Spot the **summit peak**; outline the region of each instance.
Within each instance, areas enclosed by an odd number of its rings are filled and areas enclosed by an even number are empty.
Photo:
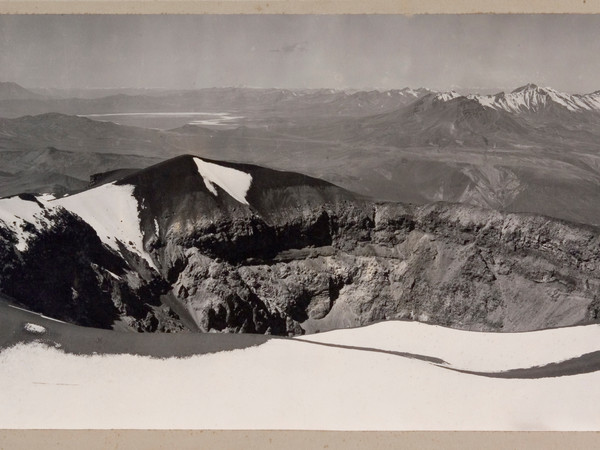
[[[517,93],[527,91],[535,90],[539,89],[539,86],[533,83],[529,83],[525,85],[524,85],[513,90],[512,93]]]

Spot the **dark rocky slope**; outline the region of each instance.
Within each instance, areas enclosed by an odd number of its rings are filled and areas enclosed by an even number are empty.
[[[471,330],[519,331],[600,321],[600,229],[532,215],[503,213],[472,207],[439,203],[425,206],[372,202],[326,182],[294,173],[279,172],[255,166],[202,160],[252,176],[252,181],[242,203],[215,182],[210,190],[192,157],[186,155],[126,176],[116,183],[134,186],[145,250],[150,254],[158,270],[151,269],[141,258],[124,247],[118,253],[103,246],[91,228],[69,216],[70,226],[55,225],[35,235],[26,252],[17,251],[6,229],[0,249],[5,266],[0,279],[0,289],[35,310],[76,323],[107,327],[112,320],[139,330],[189,330],[290,334],[315,332],[397,318],[418,320]],[[70,288],[87,294],[78,313],[72,313],[74,300]],[[64,287],[44,296],[57,278]],[[17,283],[18,273],[27,273],[27,282]],[[100,307],[101,324],[94,316]]]

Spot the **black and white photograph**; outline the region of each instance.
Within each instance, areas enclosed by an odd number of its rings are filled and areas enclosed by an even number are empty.
[[[0,25],[0,429],[105,429],[420,431],[600,431],[600,34],[600,15],[399,15],[239,15],[0,15]]]

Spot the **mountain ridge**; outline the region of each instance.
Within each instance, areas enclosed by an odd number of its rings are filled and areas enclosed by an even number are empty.
[[[243,111],[251,116],[258,112],[300,118],[307,114],[314,114],[338,116],[361,116],[391,111],[430,94],[435,94],[440,101],[448,101],[461,96],[475,100],[485,107],[506,111],[512,114],[537,114],[556,107],[572,113],[600,112],[600,90],[584,94],[570,94],[561,92],[550,87],[541,87],[534,83],[525,84],[510,91],[487,95],[472,93],[460,94],[453,90],[448,91],[406,87],[394,89],[291,89],[226,87],[176,91],[170,90],[151,92],[126,90],[122,92],[108,90],[109,95],[103,96],[60,98],[49,97],[29,91],[12,82],[5,82],[0,87],[0,115],[7,117],[18,117],[53,112],[75,115],[169,111]]]
[[[467,97],[475,100],[484,106],[494,109],[501,109],[509,112],[518,114],[523,113],[538,113],[554,107],[564,108],[570,112],[582,113],[585,112],[596,112],[600,111],[600,95],[598,91],[586,94],[566,94],[549,87],[540,87],[532,83],[529,83],[514,90],[509,93],[501,92],[494,95],[467,95]]]
[[[294,335],[362,325],[386,319],[408,319],[472,330],[519,331],[600,321],[600,274],[599,229],[529,214],[507,214],[471,206],[437,203],[423,206],[373,201],[318,179],[252,165],[218,161],[186,155],[66,197],[28,196],[0,199],[0,290],[31,309],[70,322],[106,328],[117,327],[142,331],[177,331],[190,330]],[[92,303],[77,300],[84,294]]]
[[[44,96],[31,91],[25,88],[14,82],[6,81],[0,81],[0,101],[13,100],[22,100],[41,99],[45,98]]]

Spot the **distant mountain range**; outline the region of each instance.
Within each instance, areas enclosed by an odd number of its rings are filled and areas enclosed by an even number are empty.
[[[19,115],[19,111],[64,110],[71,115],[55,112],[0,119],[0,196],[44,192],[62,193],[81,190],[93,174],[114,170],[143,168],[177,155],[195,153],[211,158],[258,164],[276,169],[299,171],[373,198],[422,204],[438,201],[457,202],[515,212],[532,212],[583,223],[600,224],[599,194],[600,172],[600,114],[595,108],[598,93],[583,95],[560,94],[551,89],[528,84],[510,93],[487,96],[409,89],[382,91],[301,90],[224,88],[134,96],[121,94],[95,99],[24,98],[0,101],[0,111],[11,111],[9,116]],[[118,119],[91,120],[80,115],[148,111],[199,111],[228,112],[239,118],[226,128],[190,125],[185,117],[173,128],[167,130],[118,125],[109,121]],[[14,85],[7,86],[7,91],[15,91]]]
[[[257,113],[274,115],[282,113],[297,117],[310,113],[333,115],[362,115],[391,110],[407,104],[430,92],[426,89],[412,89],[408,88],[384,91],[344,91],[329,89],[297,89],[208,88],[190,91],[180,91],[148,92],[143,90],[125,91],[131,94],[115,93],[106,96],[78,97],[71,97],[44,95],[29,91],[13,83],[5,83],[0,86],[0,117],[13,118],[22,116],[49,113],[60,113],[74,115],[103,114],[135,112],[140,113],[146,112],[225,111],[241,111],[247,114]]]
[[[600,111],[600,91],[582,95],[578,94],[572,95],[559,92],[552,88],[546,87],[539,87],[534,84],[529,84],[516,89],[508,94],[503,92],[493,95],[482,96],[480,95],[468,95],[467,97],[473,99],[486,107],[513,113],[525,113],[540,112],[554,108],[565,108],[569,111],[573,112]]]
[[[134,89],[115,89],[93,90],[87,96],[85,90],[39,90],[35,92],[26,89],[13,82],[0,82],[0,102],[13,101],[9,106],[15,109],[13,113],[7,108],[0,109],[2,116],[7,117],[32,109],[24,114],[38,114],[46,112],[61,112],[67,114],[83,114],[121,112],[133,111],[137,107],[137,112],[169,110],[185,107],[195,107],[211,110],[215,108],[225,109],[248,110],[267,108],[285,110],[292,106],[301,110],[318,105],[330,114],[338,115],[382,112],[401,107],[426,95],[434,93],[436,100],[447,101],[460,97],[465,97],[476,101],[485,107],[515,113],[525,113],[540,112],[554,108],[564,108],[571,112],[600,111],[600,91],[586,94],[571,94],[560,92],[550,87],[540,87],[532,83],[520,87],[510,92],[501,92],[492,95],[466,94],[462,95],[454,91],[440,92],[423,88],[415,89],[409,88],[385,90],[282,89],[238,88],[209,88],[185,91]],[[31,101],[19,106],[18,101]]]

